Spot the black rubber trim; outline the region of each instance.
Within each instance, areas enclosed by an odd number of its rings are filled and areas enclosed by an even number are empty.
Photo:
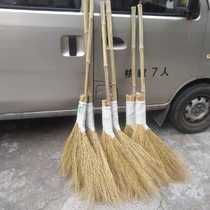
[[[210,10],[210,5],[209,0],[205,0],[207,1],[208,10]]]
[[[143,15],[152,16],[165,16],[180,17],[186,17],[186,11],[183,11],[179,13],[176,12],[172,13],[156,13],[148,12],[144,12]],[[113,11],[113,14],[131,14],[130,11]]]
[[[77,37],[75,36],[69,36],[69,52],[70,56],[76,56],[77,54]]]
[[[0,9],[11,9],[26,10],[31,10],[46,11],[62,11],[66,12],[64,11],[75,12],[81,12],[81,9],[65,8],[48,7],[40,7],[30,6],[26,6],[10,5],[1,5],[0,3]]]

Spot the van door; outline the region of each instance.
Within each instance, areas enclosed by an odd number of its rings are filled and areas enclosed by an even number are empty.
[[[83,47],[83,19],[81,11],[80,13],[81,4],[81,0],[56,0],[52,1],[46,0],[0,0],[0,113],[13,113],[68,110],[75,108],[82,89],[84,56]]]
[[[148,0],[143,1],[144,15],[145,44],[146,74],[147,102],[151,109],[158,109],[168,104],[179,88],[189,81],[198,76],[202,52],[202,48],[206,21],[206,15],[207,6],[206,1],[201,1],[200,5],[197,9],[197,16],[192,19],[194,20],[187,20],[186,16],[187,0]],[[130,59],[131,61],[130,36],[131,27],[130,24],[130,6],[138,4],[138,0],[129,1],[114,0],[112,1],[113,19],[113,24],[115,48],[118,73],[118,83],[120,102],[125,101],[125,93],[131,93],[131,82]],[[102,93],[102,88],[103,74],[101,68],[102,62],[99,58],[95,62],[95,69],[98,68],[95,72],[96,87],[95,88],[97,96],[100,97]],[[98,47],[95,51],[99,55]],[[99,23],[97,21],[97,27],[100,27]]]

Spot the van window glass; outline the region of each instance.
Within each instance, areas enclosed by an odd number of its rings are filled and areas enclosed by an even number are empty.
[[[16,7],[31,8],[29,7],[44,9],[50,8],[53,9],[74,9],[79,10],[81,6],[81,0],[0,0],[0,7]]]
[[[144,0],[142,1],[143,5],[144,14],[148,14],[149,15],[153,14],[160,15],[184,15],[187,7],[188,1],[189,0]],[[112,10],[116,12],[130,12],[130,7],[138,4],[139,2],[139,0],[112,0]]]

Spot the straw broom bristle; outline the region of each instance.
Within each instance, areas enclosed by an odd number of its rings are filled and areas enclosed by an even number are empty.
[[[76,124],[74,128],[65,145],[61,165],[61,171],[64,176],[71,182],[74,192],[80,192],[82,198],[88,200],[92,202],[114,202],[119,201],[119,195],[117,194],[115,185],[113,188],[114,183],[107,178],[105,173],[108,172],[101,169],[102,165],[93,147],[90,142],[86,133],[81,133],[79,126]],[[108,184],[112,183],[112,186],[108,185]],[[112,193],[111,190],[115,190]]]
[[[84,125],[86,113],[85,104],[82,105],[83,98],[81,96],[81,102],[78,109],[78,115],[77,122],[74,127],[64,146],[64,150],[61,162],[61,171],[64,176],[70,181],[74,191],[80,193],[84,199],[91,201],[102,201],[107,202],[105,201],[111,200],[110,196],[113,196],[113,201],[117,196],[115,191],[109,195],[106,190],[109,189],[106,185],[107,179],[103,178],[106,176],[102,173],[107,172],[102,170],[102,165],[100,160],[92,145],[91,144],[86,132],[85,131],[82,126]]]
[[[162,141],[160,137],[156,135],[153,131],[146,126],[146,119],[145,122],[143,122],[142,126],[138,125],[137,126],[133,134],[133,138],[134,138],[136,142],[143,146],[144,149],[156,160],[160,162],[164,168],[171,180],[171,182],[182,182],[186,180],[187,178],[187,171],[184,164],[181,160],[175,153],[172,149],[171,149]],[[144,100],[145,96],[141,93],[136,95],[137,101],[143,104],[145,110]],[[144,113],[144,118],[146,115],[146,113]],[[141,109],[140,106],[139,109]]]
[[[160,159],[155,147],[154,146],[150,140],[149,142],[148,134],[147,136],[146,130],[143,126],[137,125],[136,126],[136,127],[134,131],[132,136],[135,141],[142,146],[143,146],[144,149],[149,152],[150,155],[157,160],[161,161],[160,160]]]
[[[90,143],[92,146],[97,156],[97,160],[99,165],[100,165],[100,173],[98,176],[98,178],[100,182],[100,192],[97,193],[97,197],[96,200],[98,201],[112,203],[116,203],[120,201],[120,194],[116,184],[112,173],[109,167],[105,154],[101,145],[100,140],[95,130],[94,116],[94,112],[91,94],[89,97],[89,102],[87,105],[87,118],[86,120],[87,134],[89,138]]]
[[[154,173],[151,173],[155,171],[147,169],[148,165],[149,164],[145,164],[145,161],[143,156],[138,155],[134,156],[133,152],[132,147],[129,146],[129,143],[133,141],[126,135],[126,134],[122,132],[119,124],[118,109],[117,101],[113,99],[112,104],[112,115],[114,131],[118,141],[117,140],[118,145],[116,145],[120,150],[119,152],[123,155],[127,162],[129,162],[135,171],[135,172],[139,177],[138,182],[139,180],[139,184],[148,194],[148,196],[152,195],[159,190],[157,188],[157,184],[161,178],[157,176],[156,177]],[[138,191],[137,194],[138,196]]]
[[[110,182],[110,180],[105,176],[108,174],[103,174],[107,172],[108,171],[103,171],[102,165],[100,160],[97,154],[91,144],[89,139],[86,140],[88,141],[84,141],[81,145],[80,150],[81,148],[81,163],[82,173],[84,178],[84,186],[82,190],[84,198],[89,200],[93,202],[115,202],[119,201],[119,197],[116,191],[117,190],[115,186],[105,186],[111,183],[111,184],[115,184]],[[114,192],[110,192],[113,188]],[[106,181],[109,181],[109,182],[106,183]]]
[[[150,197],[151,193],[157,192],[157,190],[150,179],[147,179],[147,176],[144,176],[145,173],[143,169],[142,171],[143,172],[139,175],[130,163],[132,161],[128,161],[125,152],[123,152],[123,149],[119,142],[116,138],[112,138],[112,137],[103,132],[101,137],[101,141],[108,160],[109,165],[112,172],[114,174],[115,180],[120,191],[122,196],[123,200],[140,199],[144,200]],[[150,188],[149,192],[148,193],[148,188]],[[139,184],[143,182],[143,185]]]
[[[124,131],[127,136],[132,137],[133,131],[133,129],[134,131],[133,126],[127,125],[126,126],[124,129]]]
[[[80,161],[78,158],[78,150],[80,146],[82,141],[87,138],[84,134],[82,134],[79,127],[77,123],[76,123],[69,137],[68,137],[64,147],[64,149],[61,161],[61,171],[62,175],[69,179],[71,178],[71,183],[73,184],[75,192],[76,191],[80,191],[84,184],[84,181],[82,177],[81,168],[79,165],[78,160]]]
[[[100,190],[100,176],[99,178],[100,172],[100,166],[99,166],[97,161],[97,157],[91,145],[87,136],[85,134],[84,138],[81,139],[81,143],[77,151],[77,163],[80,163],[78,167],[81,171],[82,179],[83,183],[81,191],[82,195],[82,198],[86,199],[93,202],[97,199],[97,194]]]
[[[135,146],[139,144],[137,144],[130,139],[126,134],[121,131],[119,123],[117,101],[112,101],[112,114],[113,122],[115,130],[114,129],[117,138],[121,144],[123,148],[126,148],[128,149],[125,153],[125,149],[123,151],[126,156],[130,162],[131,164],[136,166],[135,169],[137,173],[142,175],[142,170],[146,172],[144,176],[153,181],[153,186],[156,185],[156,187],[160,187],[169,183],[169,178],[164,169],[161,165],[154,161],[152,157],[147,155],[148,160],[145,160],[146,152],[144,152],[142,146],[140,149],[141,155],[139,155],[136,151],[137,150]],[[151,186],[146,183],[145,187],[143,182],[142,181],[141,186],[144,186],[148,192],[152,194],[152,190],[150,188]],[[148,167],[151,163],[152,166]],[[132,143],[132,146],[128,145]],[[144,138],[143,134],[141,137]],[[128,155],[131,153],[130,157]],[[133,148],[135,147],[135,150]],[[134,155],[135,152],[135,157]]]
[[[170,179],[170,182],[181,182],[186,180],[187,176],[186,170],[184,165],[180,158],[175,154],[175,152],[166,145],[161,139],[161,138],[154,134],[152,130],[147,127],[146,122],[146,113],[141,111],[142,108],[146,110],[144,97],[143,93],[139,93],[136,95],[137,101],[139,106],[137,108],[137,103],[136,106],[136,110],[138,109],[139,113],[138,115],[137,113],[137,119],[144,119],[143,122],[139,121],[133,133],[132,138],[138,143],[157,161],[161,164]]]
[[[153,145],[155,148],[159,158],[162,162],[164,166],[166,171],[170,177],[174,182],[182,182],[186,181],[189,176],[189,174],[184,163],[180,157],[168,146],[163,142],[163,140],[150,129],[149,128],[146,132],[149,138],[149,140]]]
[[[88,130],[88,134],[90,141],[97,156],[100,161],[100,167],[101,171],[100,176],[101,182],[99,191],[97,194],[97,199],[95,200],[99,201],[112,203],[113,202],[115,203],[120,201],[121,200],[119,190],[115,182],[113,175],[109,166],[104,152],[99,139],[97,133],[90,130]]]
[[[128,159],[130,160],[132,165],[136,165],[135,168],[137,171],[137,173],[142,173],[142,167],[145,172],[145,176],[149,176],[147,177],[152,180],[154,184],[157,188],[168,185],[170,181],[169,177],[165,171],[163,166],[160,162],[155,160],[142,146],[138,144],[133,141],[126,135],[121,131],[117,131],[117,136],[121,143],[124,149],[125,148],[130,151],[124,151],[127,156],[129,155],[127,154],[132,154],[130,158]],[[153,193],[149,191],[152,189],[148,189],[148,192]],[[133,157],[134,158],[136,159],[134,161]],[[140,167],[137,166],[140,165]],[[140,169],[139,171],[137,170]]]

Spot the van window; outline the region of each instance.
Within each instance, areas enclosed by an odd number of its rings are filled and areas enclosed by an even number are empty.
[[[13,8],[17,7],[29,9],[31,8],[38,9],[69,9],[80,10],[81,4],[81,0],[0,0],[0,7],[10,7],[8,8],[15,7]]]
[[[143,0],[143,8],[144,14],[153,15],[165,15],[169,16],[172,15],[179,16],[183,16],[186,14],[186,10],[188,2],[188,0]],[[113,11],[117,12],[130,12],[130,7],[138,4],[139,2],[139,0],[112,0],[112,7]]]

